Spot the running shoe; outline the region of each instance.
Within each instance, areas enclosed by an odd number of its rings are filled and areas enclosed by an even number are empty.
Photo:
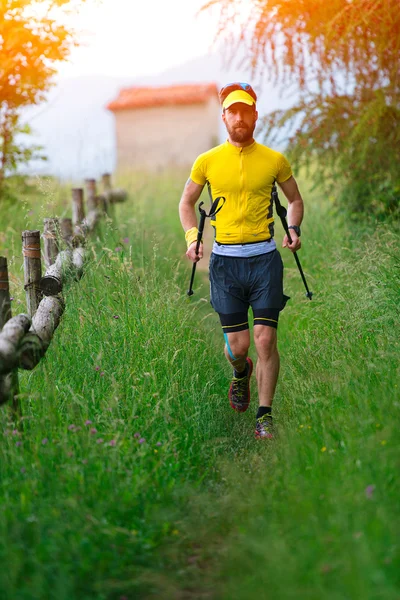
[[[247,372],[244,377],[238,378],[234,376],[232,379],[228,394],[231,407],[238,412],[244,412],[248,409],[250,401],[250,379],[253,369],[253,364],[251,359],[248,356],[246,360],[247,363],[246,368]]]
[[[273,421],[271,415],[264,415],[256,420],[256,426],[254,434],[256,439],[271,439],[274,437],[273,432]]]

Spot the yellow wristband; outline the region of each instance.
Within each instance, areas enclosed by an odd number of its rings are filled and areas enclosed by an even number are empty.
[[[185,232],[185,237],[187,245],[187,249],[193,242],[197,241],[198,231],[197,227],[193,227]]]

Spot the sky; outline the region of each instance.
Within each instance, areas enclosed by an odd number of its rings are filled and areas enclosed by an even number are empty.
[[[194,58],[212,52],[219,13],[219,9],[215,7],[198,15],[199,10],[207,0],[86,0],[79,12],[71,17],[71,23],[79,32],[80,47],[73,50],[67,63],[60,65],[59,71],[60,77],[99,74],[118,76],[136,76],[156,74]]]

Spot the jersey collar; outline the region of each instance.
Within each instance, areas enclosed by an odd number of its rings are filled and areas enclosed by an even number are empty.
[[[255,150],[256,148],[257,142],[255,141],[250,145],[243,147],[239,147],[235,146],[232,144],[227,140],[226,139],[225,146],[226,148],[230,153],[235,154],[249,154]]]

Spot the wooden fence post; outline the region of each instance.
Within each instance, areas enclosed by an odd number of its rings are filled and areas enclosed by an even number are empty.
[[[47,268],[54,263],[60,250],[59,243],[59,222],[57,218],[45,218],[43,222],[44,222],[44,228],[42,236],[43,241],[44,261]]]
[[[11,304],[9,292],[9,285],[8,272],[7,261],[6,257],[0,257],[0,332],[6,322],[11,318]]]
[[[86,198],[87,210],[88,213],[97,209],[98,204],[97,200],[96,183],[96,179],[86,179],[85,182],[87,200]]]
[[[40,230],[22,231],[24,266],[24,287],[26,294],[27,312],[31,319],[36,311],[41,299],[40,281],[42,268],[41,267],[40,234]]]
[[[84,205],[83,194],[83,188],[76,188],[72,190],[72,199],[73,203],[72,210],[72,221],[75,228],[80,226],[83,221],[85,217]]]
[[[12,316],[10,295],[9,290],[9,283],[7,261],[6,257],[0,257],[0,332],[6,323]],[[0,405],[12,398],[12,407],[14,414],[19,415],[21,414],[19,398],[19,391],[18,370],[16,369],[4,376],[0,377]]]
[[[60,232],[61,238],[66,246],[70,247],[72,243],[73,232],[72,225],[72,219],[70,218],[62,218],[60,221]]]
[[[107,194],[104,193],[97,196],[97,204],[98,208],[104,215],[108,215],[109,217],[109,210],[110,204],[108,199]]]
[[[103,188],[106,193],[109,192],[111,192],[112,188],[111,179],[111,175],[108,173],[102,175],[102,182]]]
[[[85,229],[84,225],[85,217],[84,201],[83,188],[76,188],[72,190],[72,213],[73,235],[72,244],[79,245],[84,244],[85,238]]]
[[[105,195],[109,202],[112,209],[116,203],[123,202],[127,199],[127,194],[126,190],[122,189],[113,189],[111,179],[111,174],[107,173],[102,175],[102,183],[104,191],[104,195]]]
[[[103,193],[98,197],[101,203],[102,203],[103,209],[105,213],[108,217],[113,218],[114,216],[114,207],[112,203],[112,192],[111,175],[107,173],[102,175],[102,181]]]

